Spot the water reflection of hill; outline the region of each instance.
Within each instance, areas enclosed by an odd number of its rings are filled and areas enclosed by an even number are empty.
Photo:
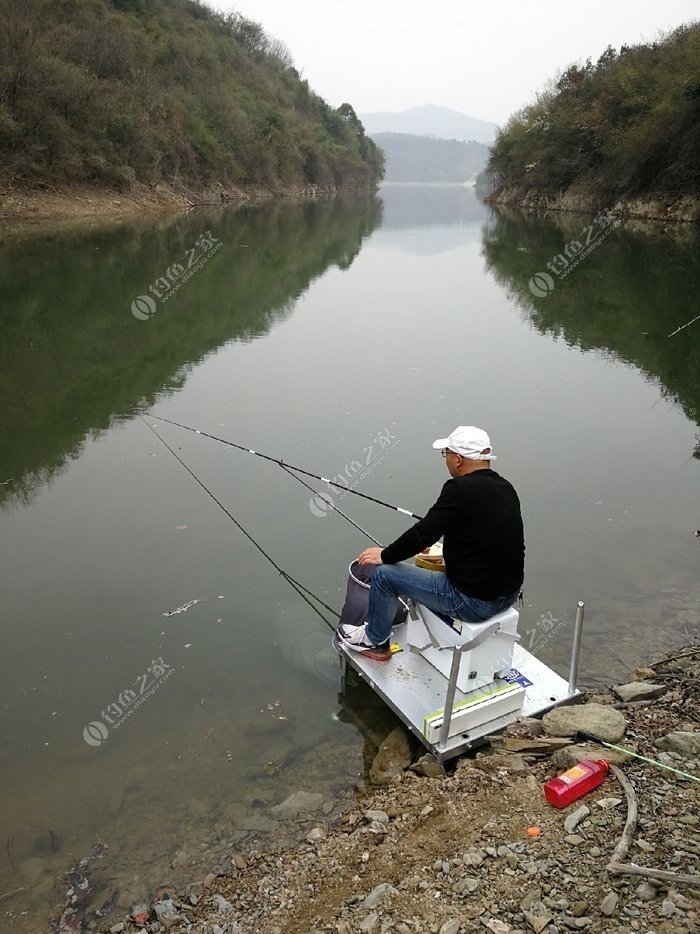
[[[309,284],[333,264],[345,269],[352,263],[366,237],[380,221],[381,205],[375,198],[349,202],[339,201],[187,214],[145,229],[132,228],[101,234],[35,238],[0,250],[0,304],[3,326],[0,338],[0,383],[3,405],[0,415],[0,481],[13,480],[0,487],[0,501],[26,500],[79,452],[86,437],[108,427],[112,419],[131,415],[140,405],[152,403],[158,392],[180,386],[187,368],[229,340],[251,340],[288,313]],[[191,248],[208,227],[222,243],[222,247],[149,322],[137,321],[130,312],[131,302]]]
[[[490,213],[490,209],[477,199],[473,188],[457,184],[396,184],[381,185],[380,192],[383,208],[382,231],[412,228],[459,226],[467,226],[483,222]]]
[[[700,293],[700,257],[695,233],[684,240],[674,239],[653,225],[646,230],[618,229],[578,265],[567,279],[555,282],[554,290],[543,298],[536,298],[527,286],[532,274],[547,270],[546,264],[590,223],[585,218],[537,219],[512,212],[498,212],[483,231],[483,252],[488,268],[524,311],[529,321],[541,332],[560,336],[570,345],[587,350],[604,351],[633,366],[658,383],[661,393],[677,402],[691,420],[700,425],[700,321],[671,338],[667,335],[699,313],[697,297]]]

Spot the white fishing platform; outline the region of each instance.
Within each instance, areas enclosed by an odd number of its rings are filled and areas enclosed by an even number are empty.
[[[420,604],[409,603],[408,621],[392,630],[391,643],[397,650],[388,661],[379,661],[351,650],[336,637],[334,643],[342,661],[344,683],[350,666],[387,704],[419,740],[440,762],[456,756],[524,716],[536,716],[579,695],[576,682],[583,617],[583,603],[578,604],[568,682],[520,645],[517,629],[520,614],[514,607],[482,623],[472,624],[453,620],[449,623]]]

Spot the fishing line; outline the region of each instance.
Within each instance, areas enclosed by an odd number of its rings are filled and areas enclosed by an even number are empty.
[[[281,468],[313,493],[320,499],[327,503],[329,509],[338,513],[363,534],[374,542],[378,547],[383,547],[381,543],[372,535],[364,529],[339,508],[332,503],[329,503],[322,494],[315,490],[300,477],[295,474],[284,464],[280,464]]]
[[[669,771],[678,775],[696,782],[700,782],[700,777],[691,774],[673,767],[654,759],[639,754],[625,747],[620,746],[601,740],[592,734],[581,731],[577,731],[580,736],[588,740],[591,740],[604,746],[618,751],[647,763]]]
[[[279,465],[288,469],[320,481],[342,490],[408,516],[420,521],[423,517],[407,509],[387,503],[370,495],[334,482],[324,477],[287,463],[280,459],[269,456],[234,442],[221,438],[200,430],[148,412],[148,415],[158,420],[211,439]]]
[[[238,528],[278,572],[297,592],[311,608],[329,627],[335,631],[335,627],[308,598],[311,597],[332,614],[339,618],[340,614],[294,578],[277,564],[274,560],[250,534],[223,504],[194,473],[172,448],[146,420],[143,415],[139,415],[142,421],[170,452],[197,483],[234,523]]]

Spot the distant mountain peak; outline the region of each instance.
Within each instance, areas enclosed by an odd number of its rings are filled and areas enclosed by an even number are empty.
[[[478,119],[456,110],[431,103],[418,105],[401,112],[375,112],[359,114],[366,131],[370,135],[389,132],[453,139],[465,141],[474,140],[490,146],[495,137],[496,124],[491,122]]]

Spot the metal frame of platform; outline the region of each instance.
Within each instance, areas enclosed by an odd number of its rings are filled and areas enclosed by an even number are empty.
[[[457,688],[456,681],[459,662],[453,663],[451,677],[446,678],[407,643],[407,623],[393,629],[391,640],[402,648],[388,662],[377,661],[349,649],[340,642],[339,651],[342,662],[343,687],[349,665],[386,703],[425,747],[441,762],[449,759],[484,741],[489,735],[499,731],[523,716],[536,716],[554,707],[571,701],[581,693],[576,689],[584,604],[578,602],[568,682],[517,643],[514,647],[512,666],[525,688],[522,706],[516,710],[473,727],[467,732],[447,737],[453,710],[484,691],[483,686],[472,692],[464,693]],[[438,742],[431,742],[424,733],[424,721],[436,711],[444,711],[444,721]],[[507,680],[495,679],[491,687],[507,684]],[[459,660],[459,650],[453,657]]]

